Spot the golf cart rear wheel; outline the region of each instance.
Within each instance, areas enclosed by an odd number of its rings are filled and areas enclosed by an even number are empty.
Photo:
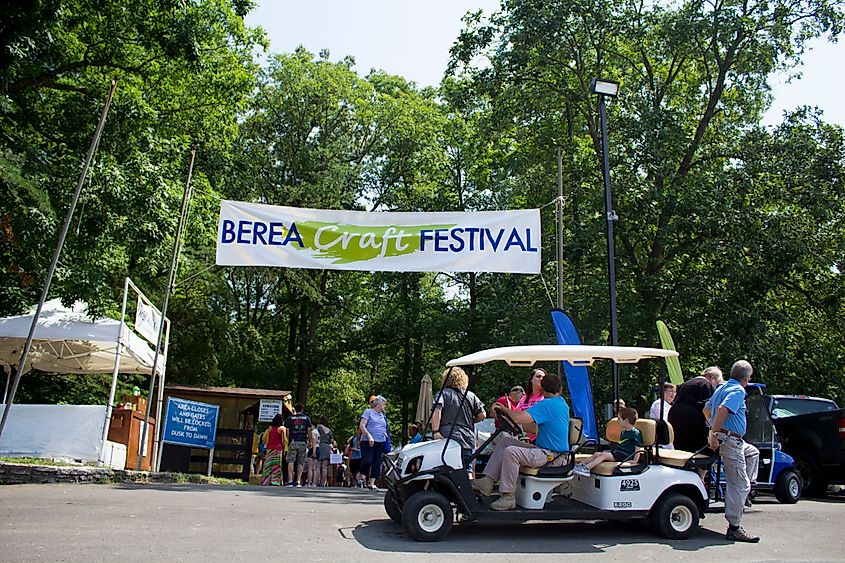
[[[451,504],[446,497],[435,491],[421,491],[408,498],[402,511],[402,519],[406,531],[414,540],[429,542],[441,540],[448,534],[452,526],[454,517]]]
[[[651,517],[652,523],[660,534],[669,539],[686,539],[695,533],[699,526],[699,513],[698,508],[693,500],[683,494],[671,494],[659,500],[653,509]]]
[[[774,490],[775,495],[779,502],[787,504],[794,504],[799,500],[802,488],[800,479],[794,471],[790,470],[785,470],[781,472],[776,481]]]
[[[396,500],[395,494],[389,489],[388,489],[384,497],[384,507],[387,514],[393,522],[402,525],[402,511]]]

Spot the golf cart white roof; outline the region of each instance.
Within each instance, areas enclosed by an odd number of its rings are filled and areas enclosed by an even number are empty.
[[[532,346],[519,346],[496,348],[481,351],[451,360],[446,363],[448,367],[483,364],[494,361],[504,361],[511,366],[533,366],[536,362],[559,361],[566,361],[573,365],[591,366],[596,360],[612,360],[617,363],[636,363],[644,359],[675,357],[679,355],[676,351],[657,348],[610,346],[563,345],[536,345]]]

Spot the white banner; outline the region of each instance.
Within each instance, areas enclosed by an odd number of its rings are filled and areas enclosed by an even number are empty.
[[[386,271],[502,272],[535,274],[540,272],[540,214],[538,209],[511,211],[420,213],[363,212],[306,209],[222,200],[218,227],[216,264],[230,266],[273,266],[299,268]]]
[[[155,308],[145,303],[139,295],[137,302],[135,321],[135,330],[152,344],[157,344],[158,333],[161,321],[161,315]]]

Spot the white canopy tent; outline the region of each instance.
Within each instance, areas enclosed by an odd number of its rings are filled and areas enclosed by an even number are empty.
[[[32,368],[51,373],[74,374],[86,374],[109,373],[113,375],[109,398],[102,428],[102,443],[105,447],[118,373],[151,374],[155,355],[153,348],[123,322],[109,318],[93,319],[88,315],[86,303],[77,302],[71,307],[64,307],[57,298],[44,303],[34,334],[33,342],[27,363],[27,371]],[[17,368],[35,313],[34,306],[28,314],[0,319],[0,366]],[[166,354],[159,359],[156,371],[161,378],[164,374],[166,362]],[[9,409],[12,405],[6,404],[4,408]],[[131,282],[127,278],[127,287]]]
[[[154,351],[142,338],[124,324],[121,331],[121,322],[108,318],[93,320],[87,313],[87,305],[78,301],[71,307],[65,307],[56,299],[45,303],[34,334],[34,340],[27,365],[44,372],[81,374],[112,373],[115,363],[115,355],[120,342],[120,373],[134,373],[151,374]],[[31,324],[35,308],[27,314],[0,319],[0,365],[17,367]],[[160,364],[158,371],[164,370]]]

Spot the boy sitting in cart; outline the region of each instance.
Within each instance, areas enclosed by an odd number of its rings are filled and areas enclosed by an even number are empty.
[[[534,444],[523,442],[509,436],[502,436],[485,468],[485,477],[471,481],[472,489],[489,497],[498,481],[500,498],[491,504],[492,510],[510,510],[516,508],[515,492],[520,466],[537,467],[553,467],[562,465],[568,461],[569,441],[569,406],[561,395],[562,385],[560,378],[554,374],[547,374],[542,380],[542,389],[545,399],[523,411],[512,410],[499,403],[493,405],[494,409],[505,414],[514,422],[523,426],[526,430],[538,433]]]
[[[632,461],[637,464],[642,453],[639,449],[643,444],[641,432],[634,426],[639,416],[635,409],[628,407],[619,408],[618,421],[622,430],[619,443],[611,449],[594,453],[587,461],[576,465],[573,470],[576,475],[589,476],[592,470],[603,462],[619,462]]]

